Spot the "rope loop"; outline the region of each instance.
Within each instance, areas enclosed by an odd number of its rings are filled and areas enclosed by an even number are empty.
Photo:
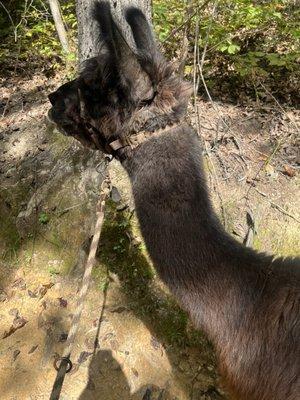
[[[65,373],[69,373],[72,370],[73,366],[73,365],[69,357],[59,357],[54,359],[53,365],[56,371],[60,371],[59,370],[63,362],[64,364],[64,361],[67,365]]]

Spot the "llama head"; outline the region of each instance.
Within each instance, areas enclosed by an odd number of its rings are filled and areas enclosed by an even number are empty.
[[[154,131],[181,120],[185,114],[187,105],[191,92],[191,86],[175,76],[172,66],[166,61],[155,42],[151,28],[142,12],[138,8],[130,7],[125,12],[126,20],[131,29],[136,46],[134,51],[129,47],[118,26],[112,17],[109,3],[96,1],[93,16],[99,24],[100,38],[99,52],[98,56],[85,61],[78,78],[62,86],[55,92],[49,95],[49,99],[52,105],[49,116],[63,132],[76,138],[89,147],[107,150],[107,144],[118,138],[124,137],[143,130]]]

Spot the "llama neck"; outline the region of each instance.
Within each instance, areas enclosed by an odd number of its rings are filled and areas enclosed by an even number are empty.
[[[176,129],[172,132],[150,140],[137,149],[132,159],[124,163],[131,179],[137,214],[144,239],[151,257],[162,279],[191,315],[198,325],[211,332],[211,323],[216,330],[225,329],[219,325],[223,319],[218,318],[219,311],[226,312],[226,303],[230,309],[240,295],[241,285],[246,285],[251,298],[251,275],[243,268],[244,275],[241,279],[241,268],[236,275],[237,264],[244,258],[251,264],[255,253],[245,249],[227,235],[213,212],[207,192],[201,159],[201,151],[198,139],[190,127],[185,126]],[[244,268],[246,263],[241,262]]]

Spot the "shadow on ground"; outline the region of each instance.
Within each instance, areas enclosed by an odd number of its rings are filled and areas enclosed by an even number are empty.
[[[131,392],[129,384],[119,364],[115,359],[110,350],[103,350],[97,352],[92,358],[89,369],[88,381],[86,387],[80,396],[78,400],[117,400],[121,399],[142,400],[169,400],[173,399],[166,390],[151,386],[143,388],[132,394]]]
[[[172,379],[184,386],[184,391],[188,391],[186,398],[195,400],[199,399],[220,400],[225,398],[216,387],[217,376],[214,369],[215,361],[212,347],[203,334],[191,328],[188,322],[188,317],[179,307],[172,298],[155,278],[155,272],[146,253],[143,244],[137,244],[135,239],[137,230],[135,221],[129,211],[117,211],[116,206],[109,202],[106,209],[106,217],[101,238],[101,243],[98,255],[100,263],[95,271],[95,279],[103,277],[101,270],[108,269],[110,274],[117,275],[126,299],[124,303],[126,308],[135,314],[145,325],[152,335],[151,344],[154,348],[162,345],[172,368]],[[117,363],[110,352],[102,351],[93,356],[89,369],[89,381],[80,399],[112,399],[116,398],[132,399],[159,399],[174,400],[178,398],[169,394],[168,381],[164,387],[157,388],[149,387],[148,393],[144,387],[136,393],[130,394],[128,384],[124,384],[124,376],[120,371],[121,367]],[[105,392],[107,385],[112,391],[109,398]],[[122,398],[122,387],[124,387],[124,393]],[[117,392],[115,397],[111,394]],[[116,385],[113,390],[111,385]],[[117,378],[120,374],[119,383]]]

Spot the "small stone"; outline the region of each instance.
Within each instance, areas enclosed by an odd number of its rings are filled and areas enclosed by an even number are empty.
[[[114,203],[119,203],[121,200],[122,199],[120,194],[118,190],[115,186],[112,186],[111,193],[111,198]]]

